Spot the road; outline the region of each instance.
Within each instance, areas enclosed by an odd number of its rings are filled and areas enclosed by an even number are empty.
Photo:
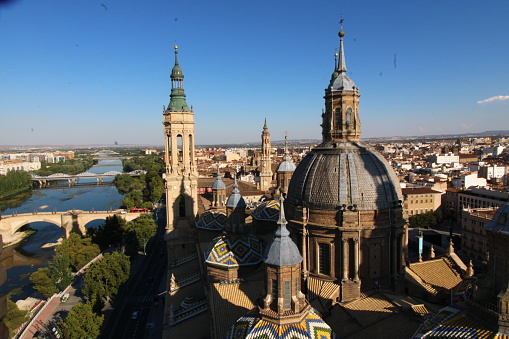
[[[151,239],[147,245],[147,255],[138,257],[132,267],[131,277],[119,293],[114,306],[104,323],[99,338],[103,339],[112,338],[141,339],[162,337],[164,306],[164,293],[166,289],[166,271],[167,267],[166,248],[164,239],[165,219],[165,210],[159,210],[157,223],[158,229],[156,236]],[[137,316],[132,315],[137,311]]]

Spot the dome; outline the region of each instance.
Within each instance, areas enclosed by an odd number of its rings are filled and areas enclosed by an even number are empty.
[[[296,168],[296,165],[291,161],[285,160],[279,164],[276,170],[276,172],[294,172]]]
[[[357,89],[357,88],[353,80],[350,79],[345,73],[341,72],[335,77],[334,78],[334,73],[329,86],[329,90],[338,91],[353,91]]]
[[[297,206],[305,202],[310,209],[329,210],[337,210],[341,207],[347,207],[359,210],[376,210],[394,207],[395,203],[402,199],[401,191],[398,180],[392,169],[385,159],[371,147],[359,141],[343,141],[325,143],[317,147],[307,154],[297,167],[289,185],[287,203]]]
[[[262,262],[263,250],[261,242],[256,238],[252,236],[239,236],[229,235],[215,238],[210,244],[208,249],[205,253],[205,263],[213,265],[228,268],[232,268],[242,266],[256,265]]]
[[[212,190],[225,190],[226,188],[226,186],[224,182],[220,176],[217,176],[215,181],[214,182],[212,186]]]
[[[200,215],[196,223],[196,227],[201,229],[212,230],[223,230],[225,225],[227,221],[227,216],[225,212],[221,211],[206,211]]]
[[[270,200],[264,202],[257,207],[251,214],[252,218],[257,220],[270,221],[277,221],[279,217],[280,205],[279,201],[274,200]]]
[[[173,79],[183,79],[184,77],[182,70],[178,64],[172,68],[171,77]]]
[[[278,338],[309,339],[321,338],[322,339],[337,338],[335,334],[329,326],[316,313],[311,307],[306,313],[303,319],[297,322],[288,324],[281,325],[265,320],[258,314],[257,309],[254,309],[237,320],[224,337],[224,339],[252,339],[257,338],[274,339]]]

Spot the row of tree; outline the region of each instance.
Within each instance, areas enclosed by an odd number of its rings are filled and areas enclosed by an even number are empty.
[[[83,158],[69,159],[63,162],[49,163],[45,161],[41,161],[41,169],[34,171],[35,174],[43,176],[46,176],[57,173],[63,173],[73,175],[81,173],[86,171],[96,163],[90,155],[89,157]]]
[[[12,194],[16,192],[24,191],[30,189],[31,185],[31,178],[30,174],[24,171],[11,171],[4,175],[0,175],[0,197],[6,196]]]
[[[150,155],[143,157],[135,157],[123,160],[123,168],[124,172],[130,172],[136,170],[145,170],[147,174],[141,175],[138,179],[125,174],[117,175],[114,182],[120,194],[126,195],[122,200],[121,207],[129,209],[136,208],[153,208],[156,203],[160,200],[164,192],[164,183],[162,179],[162,174],[164,171],[164,162],[157,156]]]
[[[409,217],[409,226],[413,228],[432,227],[433,227],[441,223],[443,219],[443,215],[440,211],[434,212],[433,213],[432,211],[421,214],[414,215]]]
[[[83,236],[73,233],[59,245],[55,249],[55,253],[47,268],[41,268],[32,274],[30,278],[36,290],[47,297],[65,289],[72,281],[76,272],[107,248],[114,246],[119,248],[121,252],[115,251],[104,255],[101,259],[94,262],[87,268],[84,274],[84,284],[82,291],[88,302],[77,304],[72,308],[62,324],[62,331],[65,338],[94,338],[98,336],[104,317],[101,312],[106,300],[117,294],[121,285],[128,280],[130,273],[130,264],[129,255],[137,254],[140,249],[144,249],[149,239],[156,234],[156,224],[148,215],[129,222],[117,215],[106,218],[105,223],[96,229],[92,228],[88,229],[87,235]],[[17,326],[22,323],[16,321]]]

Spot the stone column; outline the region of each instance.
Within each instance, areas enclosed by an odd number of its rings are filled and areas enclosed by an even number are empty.
[[[349,261],[348,250],[348,239],[342,239],[343,253],[343,262],[342,275],[342,279],[343,281],[347,281],[348,279],[348,265]]]
[[[354,279],[355,281],[359,281],[359,257],[359,238],[355,238],[353,239],[354,243]]]

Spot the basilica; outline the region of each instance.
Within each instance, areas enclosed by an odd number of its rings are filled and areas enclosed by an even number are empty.
[[[263,125],[261,151],[254,156],[252,165],[256,167],[256,186],[243,190],[247,186],[234,175],[232,180],[223,178],[218,167],[216,178],[210,184],[212,195],[208,198],[196,193],[201,180],[194,153],[194,111],[187,104],[184,89],[184,78],[175,45],[175,63],[172,70],[170,102],[163,112],[165,145],[166,235],[168,258],[168,272],[164,319],[164,338],[365,338],[370,336],[390,338],[409,338],[420,327],[423,317],[431,313],[431,306],[407,295],[409,285],[426,297],[426,269],[421,277],[411,271],[413,285],[406,282],[408,267],[408,234],[399,181],[387,161],[370,146],[361,141],[360,89],[347,74],[344,41],[345,31],[339,33],[339,52],[335,55],[333,72],[324,96],[324,106],[321,116],[322,142],[308,153],[297,165],[293,163],[286,143],[283,161],[274,168],[271,163],[270,134],[266,120]],[[451,251],[446,259],[431,258],[435,266],[461,278],[468,275],[467,268]],[[253,192],[253,196],[264,197],[254,208],[245,200]]]

